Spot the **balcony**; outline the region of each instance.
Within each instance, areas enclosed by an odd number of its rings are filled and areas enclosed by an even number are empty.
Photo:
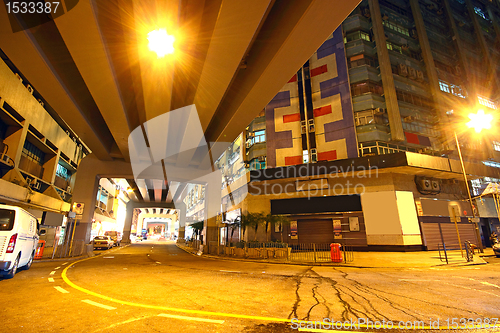
[[[29,158],[24,155],[21,155],[21,157],[19,165],[19,169],[20,169],[32,175],[41,179],[43,175],[44,170],[43,166]]]
[[[68,181],[65,179],[56,175],[54,182],[54,185],[59,188],[63,189],[65,192],[70,184],[69,181]]]

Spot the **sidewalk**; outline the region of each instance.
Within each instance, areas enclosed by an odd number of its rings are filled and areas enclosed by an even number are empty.
[[[272,259],[249,259],[226,256],[219,256],[206,254],[202,254],[202,257],[224,260],[229,260],[283,264],[315,266],[350,267],[359,268],[419,268],[462,266],[488,264],[482,257],[495,255],[490,247],[482,254],[475,254],[473,262],[467,262],[461,255],[460,251],[447,251],[449,264],[439,259],[439,251],[399,252],[354,252],[354,261],[349,263],[305,262],[287,262],[282,260]],[[181,249],[196,256],[196,251],[186,246],[175,244]]]

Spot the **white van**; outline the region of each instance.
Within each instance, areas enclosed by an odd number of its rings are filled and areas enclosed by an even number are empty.
[[[4,277],[11,278],[16,274],[18,268],[23,269],[30,269],[37,246],[39,237],[37,231],[37,219],[22,208],[14,206],[0,205],[0,272]]]

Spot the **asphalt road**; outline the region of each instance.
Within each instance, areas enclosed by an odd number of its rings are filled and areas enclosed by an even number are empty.
[[[407,327],[424,324],[425,329],[440,326],[470,324],[469,317],[477,323],[484,323],[489,318],[500,318],[500,260],[489,258],[489,265],[450,267],[438,267],[427,269],[373,269],[320,267],[259,263],[202,258],[184,252],[172,243],[149,241],[101,252],[98,256],[79,261],[35,262],[30,270],[20,272],[11,280],[0,280],[1,316],[0,332],[242,332],[246,333],[269,332],[297,332],[300,319],[302,327],[307,327],[309,321],[368,323],[385,323],[385,329],[342,326],[344,331],[390,332],[399,327],[400,322]],[[480,332],[500,332],[500,328]],[[403,331],[424,331],[421,327],[416,330],[398,330]],[[475,331],[468,328],[460,332]]]

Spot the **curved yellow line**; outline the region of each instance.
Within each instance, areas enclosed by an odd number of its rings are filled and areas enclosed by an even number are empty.
[[[82,292],[105,300],[123,305],[159,310],[204,315],[213,316],[228,317],[244,319],[248,319],[266,321],[292,323],[291,319],[278,318],[272,317],[266,317],[227,313],[196,310],[185,309],[143,304],[120,300],[97,293],[78,286],[69,280],[66,273],[69,268],[77,263],[96,258],[94,257],[90,257],[76,261],[67,266],[62,272],[62,279],[71,287]],[[439,330],[452,329],[445,326],[435,327],[426,326],[418,328],[426,330],[437,329]],[[374,328],[370,325],[358,325],[354,324],[352,328],[361,328],[368,329],[366,328]],[[476,329],[485,328],[478,325],[473,327],[460,328],[454,330]],[[319,321],[311,321],[300,320],[296,323],[321,322]],[[491,329],[500,327],[498,324],[487,328]],[[351,325],[347,322],[345,328],[349,328]],[[302,330],[306,330],[304,327]]]

